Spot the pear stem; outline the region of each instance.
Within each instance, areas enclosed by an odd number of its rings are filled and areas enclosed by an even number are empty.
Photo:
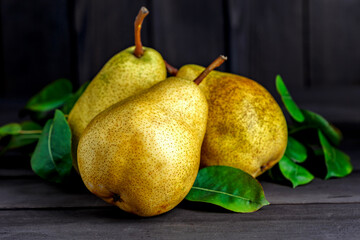
[[[144,51],[143,50],[143,46],[141,40],[141,32],[142,24],[144,19],[149,13],[148,9],[144,7],[141,7],[137,16],[134,23],[135,42],[135,46],[134,55],[139,58],[143,55]]]
[[[213,70],[223,64],[224,61],[228,59],[226,58],[228,57],[221,55],[216,59],[200,74],[194,81],[198,86],[206,76]]]
[[[164,60],[167,71],[170,75],[175,76],[177,75],[178,69],[169,64],[168,62]]]

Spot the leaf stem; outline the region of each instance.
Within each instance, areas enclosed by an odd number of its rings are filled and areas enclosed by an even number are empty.
[[[142,24],[144,19],[149,13],[148,9],[142,6],[135,20],[134,24],[135,42],[135,46],[134,55],[139,58],[143,55],[144,51],[143,50],[143,46],[141,40],[141,32]]]
[[[297,133],[297,132],[308,129],[315,128],[315,127],[307,125],[303,126],[297,127],[295,127],[288,130],[288,131],[289,136],[291,134]]]
[[[42,130],[22,130],[18,133],[23,134],[41,134],[42,132]]]

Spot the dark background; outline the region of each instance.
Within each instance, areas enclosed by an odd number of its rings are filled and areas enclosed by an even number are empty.
[[[157,49],[169,63],[177,67],[187,63],[207,65],[220,54],[225,54],[230,58],[221,69],[249,77],[261,83],[275,96],[274,75],[281,74],[291,93],[300,106],[321,113],[332,122],[345,126],[360,127],[360,0],[354,0],[210,0],[153,0],[149,1],[115,0],[0,0],[0,7],[0,96],[1,124],[10,121],[17,121],[17,111],[25,104],[26,100],[47,84],[59,78],[69,78],[76,86],[93,78],[108,59],[116,53],[133,44],[133,22],[139,9],[144,4],[151,12],[143,24],[142,37],[144,45]]]
[[[209,205],[200,205],[184,202],[169,213],[158,217],[141,219],[130,216],[106,203],[87,191],[76,174],[65,186],[55,185],[42,180],[31,171],[29,156],[10,151],[0,161],[0,239],[220,239],[275,239],[358,239],[360,232],[360,103],[360,0],[152,0],[146,1],[124,0],[0,0],[0,125],[12,121],[20,121],[17,114],[29,98],[50,82],[63,77],[69,78],[76,87],[86,81],[91,80],[110,57],[133,43],[133,23],[140,6],[145,5],[151,12],[145,20],[142,33],[144,45],[155,48],[172,64],[177,67],[187,63],[207,65],[220,54],[228,55],[229,59],[221,69],[249,77],[263,84],[275,97],[274,76],[281,73],[293,96],[300,106],[320,113],[340,127],[345,136],[341,149],[350,156],[354,167],[353,174],[344,178],[325,181],[317,177],[311,184],[293,189],[287,186],[261,181],[266,197],[271,204],[252,214],[234,214]]]

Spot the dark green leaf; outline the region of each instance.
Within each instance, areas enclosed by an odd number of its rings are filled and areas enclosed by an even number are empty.
[[[325,178],[325,179],[329,179],[331,177],[343,177],[351,173],[353,169],[353,167],[350,161],[350,157],[346,154],[338,149],[332,146],[322,132],[319,129],[318,133],[320,142],[322,146],[325,158],[325,161],[327,169],[327,174]]]
[[[63,113],[65,114],[69,114],[75,104],[79,98],[86,89],[89,84],[89,82],[87,82],[83,84],[65,103],[62,109]]]
[[[34,111],[42,112],[52,110],[63,105],[68,98],[72,95],[72,86],[71,82],[67,79],[59,79],[50,84],[41,90],[39,93],[32,97],[26,105],[25,108],[29,110]]]
[[[71,133],[70,128],[63,114],[60,110],[56,110],[55,113],[54,119],[47,122],[40,137],[39,141],[35,149],[35,151],[31,159],[31,164],[33,171],[41,177],[47,180],[54,182],[62,182],[66,176],[70,173],[72,165],[71,154]]]
[[[277,75],[276,78],[276,86],[277,90],[281,97],[282,101],[290,115],[298,122],[302,122],[304,121],[304,117],[301,111],[297,105],[293,100],[289,92],[280,75]]]
[[[20,133],[21,129],[21,125],[17,123],[10,123],[0,127],[0,137],[3,137],[7,135],[15,135]]]
[[[17,148],[36,142],[39,138],[41,134],[37,132],[42,129],[42,127],[36,123],[31,121],[27,121],[22,123],[20,124],[21,128],[24,133],[17,135],[12,136],[7,146],[6,145],[6,149],[13,149]]]
[[[285,155],[295,162],[297,162],[301,163],[305,161],[307,157],[307,151],[305,146],[292,137],[289,136],[286,150]]]
[[[314,177],[311,173],[301,166],[295,163],[291,160],[285,155],[284,155],[282,159],[279,162],[279,166],[280,170],[286,179],[288,179],[292,184],[294,188],[297,186],[306,184],[310,182],[314,179]]]
[[[188,200],[193,201],[204,202],[214,204],[235,212],[252,212],[257,210],[263,206],[269,204],[264,195],[263,189],[258,181],[248,174],[239,169],[225,166],[210,166],[212,167],[207,167],[200,170],[193,186],[186,198]]]
[[[319,156],[324,157],[324,152],[322,148],[317,146],[318,147],[313,147],[312,149],[314,153],[315,156]]]
[[[322,131],[330,141],[336,145],[340,145],[339,144],[342,139],[342,135],[340,131],[329,123],[329,122],[320,115],[316,113],[306,110],[302,110],[303,113],[305,117],[305,121],[303,124],[309,128],[312,127],[312,128],[316,128]]]

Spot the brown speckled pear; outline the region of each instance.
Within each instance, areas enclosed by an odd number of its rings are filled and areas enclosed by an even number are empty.
[[[205,78],[199,86],[201,90],[205,93],[209,106],[209,112],[208,123],[201,154],[201,166],[224,165],[238,168],[248,173],[254,177],[258,176],[278,162],[283,155],[287,144],[287,126],[286,121],[282,112],[276,101],[266,89],[256,82],[247,78],[233,74],[216,71],[213,71]],[[184,65],[178,72],[176,76],[188,79],[192,79],[205,69],[203,67],[195,65]]]
[[[89,190],[96,195],[128,212],[143,216],[151,216],[160,214],[170,210],[183,200],[194,182],[199,168],[201,144],[205,133],[207,118],[207,103],[206,98],[195,83],[178,78],[172,77],[158,84],[141,94],[125,100],[109,108],[94,118],[85,130],[80,140],[78,151],[78,161],[79,171],[83,181]]]
[[[170,210],[182,201],[191,189],[197,175],[200,163],[201,146],[205,135],[208,113],[208,106],[206,98],[197,85],[197,81],[192,82],[176,77],[170,77],[139,94],[128,98],[114,105],[97,115],[86,128],[81,137],[78,148],[78,164],[81,177],[87,188],[94,194],[128,212],[143,216],[152,216],[161,214]],[[205,76],[200,75],[196,79],[201,81]]]
[[[143,20],[148,13],[147,9],[142,7],[135,21],[135,46],[126,49],[113,56],[104,66],[91,82],[85,91],[75,105],[69,115],[68,121],[72,131],[72,146],[73,166],[78,170],[76,153],[79,139],[85,128],[94,117],[102,111],[114,104],[128,97],[138,93],[150,87],[166,78],[166,69],[164,61],[162,57],[156,50],[142,46],[140,36],[141,25]]]

